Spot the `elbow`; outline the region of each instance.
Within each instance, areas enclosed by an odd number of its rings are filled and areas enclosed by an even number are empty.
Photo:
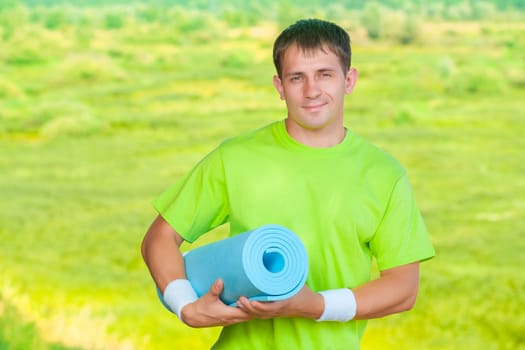
[[[404,292],[402,293],[403,297],[399,304],[400,312],[409,311],[413,309],[416,303],[418,293],[419,289],[419,264],[411,264],[406,266],[406,268],[410,268],[413,273],[408,273],[402,277],[404,277],[402,281],[398,281],[402,284]]]
[[[141,254],[144,261],[147,261],[147,255],[148,245],[147,238],[148,236],[146,235],[142,241],[140,247]]]
[[[397,312],[402,312],[409,311],[413,309],[416,303],[417,297],[417,287],[416,290],[415,290],[406,296],[403,301],[399,304],[399,311]]]
[[[146,251],[144,239],[141,244],[140,249],[143,260],[147,259],[146,258]]]
[[[415,300],[413,301],[408,301],[404,303],[400,311],[401,312],[405,312],[409,311],[413,309],[415,305]]]

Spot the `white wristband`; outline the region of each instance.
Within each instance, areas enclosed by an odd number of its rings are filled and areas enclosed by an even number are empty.
[[[356,314],[357,308],[356,300],[353,292],[347,288],[343,288],[341,289],[336,289],[318,292],[323,296],[325,306],[323,314],[315,321],[334,321],[345,322],[354,318]]]
[[[165,303],[177,316],[183,322],[181,315],[182,308],[188,304],[195,301],[199,298],[191,285],[188,279],[177,279],[170,282],[165,289],[163,294],[163,298]]]

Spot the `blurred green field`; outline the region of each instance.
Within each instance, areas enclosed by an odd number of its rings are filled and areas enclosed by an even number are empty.
[[[1,349],[208,349],[220,329],[191,329],[184,326],[158,303],[152,281],[140,256],[140,242],[155,214],[150,202],[223,139],[285,117],[285,107],[270,83],[274,72],[271,56],[272,42],[286,18],[266,19],[244,23],[231,14],[217,19],[206,11],[171,9],[162,15],[140,6],[75,9],[66,5],[52,8],[15,6],[0,10],[0,344]],[[437,257],[422,265],[421,291],[417,305],[411,312],[370,321],[363,343],[363,350],[387,349],[525,349],[525,273],[525,161],[525,23],[522,19],[499,17],[476,20],[419,20],[409,39],[394,25],[375,41],[371,39],[361,12],[319,12],[315,15],[338,21],[350,31],[353,43],[353,64],[361,74],[355,92],[347,98],[347,126],[392,153],[407,169],[437,251]],[[390,11],[384,24],[406,23],[399,12]],[[195,244],[203,244],[224,235],[228,227],[222,227]]]

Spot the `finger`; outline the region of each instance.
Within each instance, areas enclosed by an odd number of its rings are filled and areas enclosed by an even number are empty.
[[[242,309],[243,310],[253,317],[260,318],[272,318],[275,314],[274,310],[270,307],[269,307],[268,303],[263,303],[254,301],[250,301],[247,299],[241,301]]]
[[[212,285],[209,290],[207,294],[208,294],[214,297],[214,299],[218,299],[224,287],[223,281],[221,279],[217,279]]]
[[[259,310],[253,307],[252,303],[248,303],[243,310],[245,310],[248,315],[253,318],[257,318],[264,319],[273,317],[273,313],[266,310]]]
[[[274,309],[277,305],[273,302],[265,302],[251,301],[250,303],[249,301],[250,308],[256,312],[266,312]]]
[[[213,294],[219,296],[222,291],[223,291],[224,285],[223,281],[221,279],[217,279],[212,286]]]
[[[248,299],[245,297],[240,297],[237,303],[240,308],[244,311],[250,313],[254,313],[255,311],[255,310],[252,305],[252,302]]]
[[[257,302],[256,301],[252,301],[249,299],[245,297],[241,297],[238,302],[244,309],[249,310],[253,312],[254,310],[253,304]]]
[[[263,302],[252,301],[250,304],[250,312],[254,315],[259,318],[270,318],[277,317],[282,314],[284,304],[277,302]]]
[[[242,296],[237,300],[236,304],[238,308],[245,309],[249,302],[247,298]]]

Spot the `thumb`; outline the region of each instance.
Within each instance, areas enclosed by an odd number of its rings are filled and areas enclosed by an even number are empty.
[[[223,290],[224,286],[224,284],[222,280],[221,279],[217,279],[210,288],[209,292],[211,295],[216,297],[219,298],[219,296]]]

